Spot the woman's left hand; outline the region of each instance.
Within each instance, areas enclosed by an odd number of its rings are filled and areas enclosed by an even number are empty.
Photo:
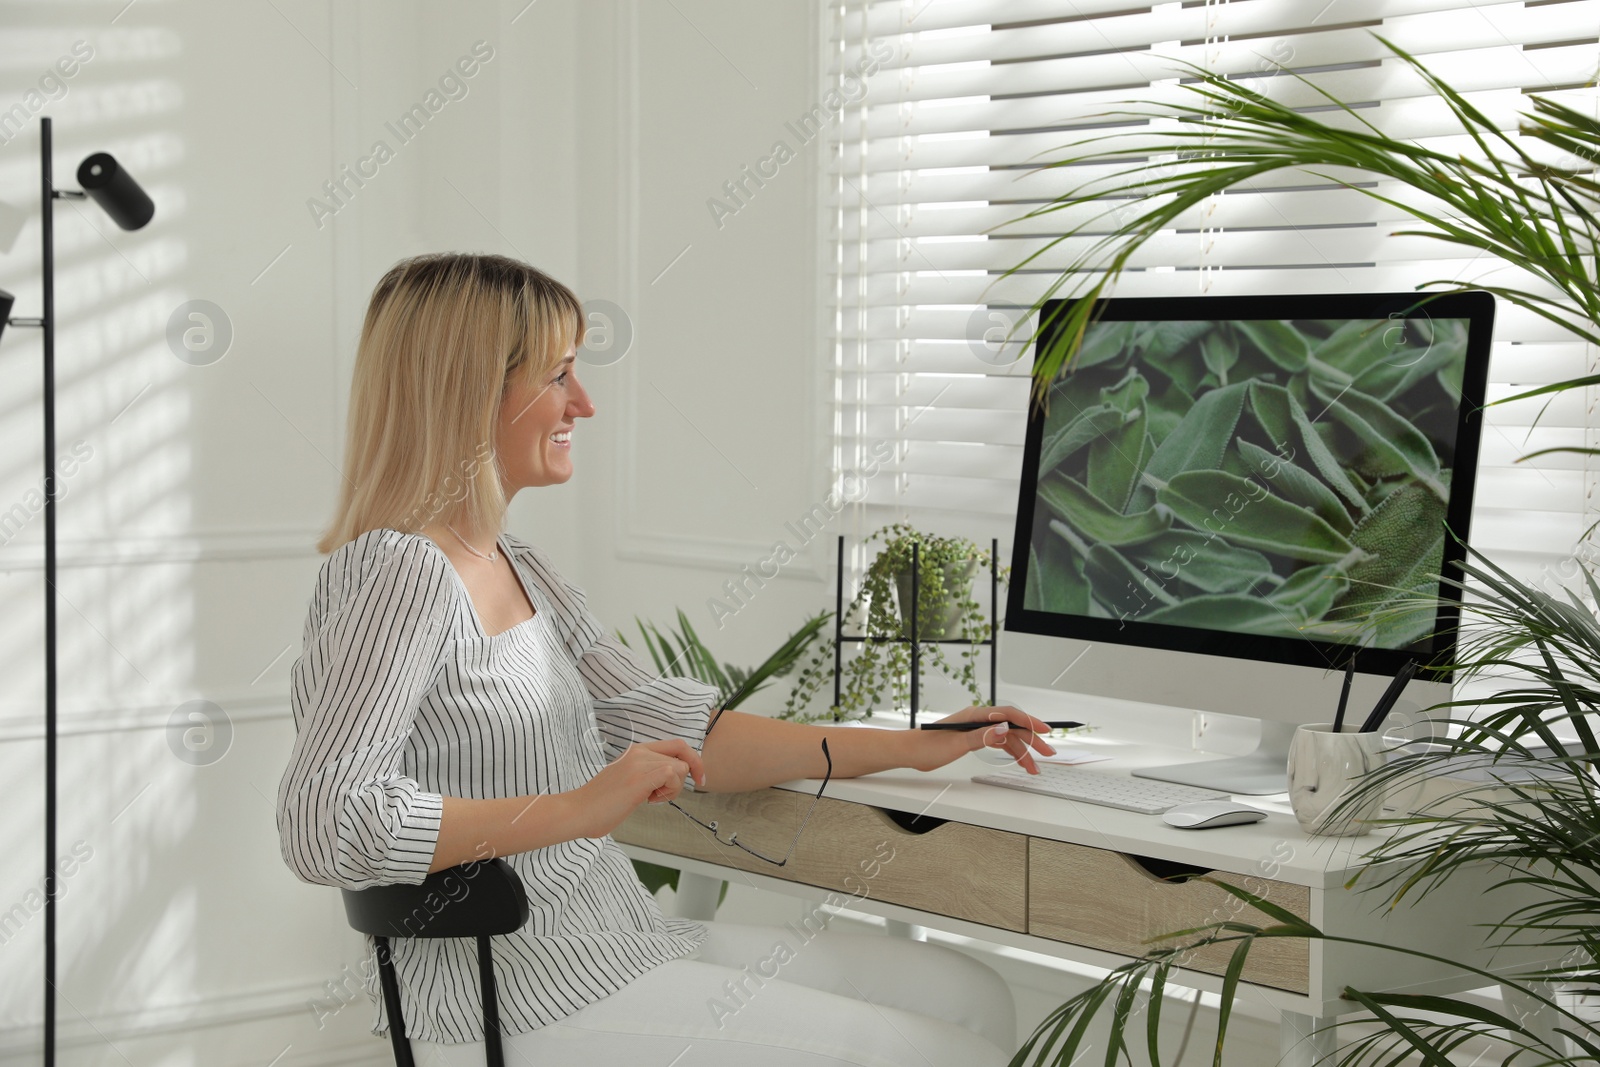
[[[993,722],[993,727],[963,731],[939,730],[914,731],[915,756],[912,766],[920,770],[932,770],[950,763],[966,753],[987,747],[1002,749],[1030,774],[1039,773],[1030,749],[1045,755],[1053,755],[1056,750],[1042,738],[1050,729],[1047,723],[1012,706],[972,706],[936,721],[945,722]]]

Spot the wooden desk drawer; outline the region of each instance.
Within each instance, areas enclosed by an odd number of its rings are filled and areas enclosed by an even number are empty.
[[[1019,932],[1026,930],[1027,842],[1025,835],[949,822],[919,834],[903,830],[878,808],[822,798],[789,863],[780,868],[713,841],[709,833],[666,804],[641,806],[612,836],[618,841],[848,894],[874,899]],[[777,859],[787,850],[814,799],[788,790],[770,789],[747,793],[685,795],[678,802],[705,822],[718,821],[720,837],[736,832],[740,842]]]
[[[1271,919],[1214,885],[1196,881],[1174,883],[1158,879],[1129,857],[1113,851],[1036,838],[1029,838],[1029,934],[1135,957],[1161,945],[1143,943],[1150,938],[1225,920],[1271,924]],[[1246,981],[1300,993],[1309,992],[1309,943],[1303,939],[1259,940],[1252,948],[1242,975]],[[1252,877],[1218,873],[1214,877],[1250,891],[1299,916],[1309,918],[1309,891],[1306,887]],[[1195,971],[1224,974],[1233,945],[1212,945],[1193,953],[1184,965]]]

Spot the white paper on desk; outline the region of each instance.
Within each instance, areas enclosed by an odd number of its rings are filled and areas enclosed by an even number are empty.
[[[1042,755],[1036,751],[1030,750],[1036,763],[1053,763],[1067,765],[1083,764],[1107,760],[1112,757],[1087,750],[1075,749],[1057,749],[1055,755]]]

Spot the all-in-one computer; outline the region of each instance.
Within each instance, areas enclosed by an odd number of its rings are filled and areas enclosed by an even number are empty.
[[[1355,658],[1354,716],[1364,714],[1390,679],[1411,659],[1423,666],[1409,695],[1430,705],[1449,696],[1448,664],[1459,593],[1437,575],[1457,575],[1470,515],[1494,306],[1487,293],[1108,299],[1097,308],[1078,353],[1029,412],[1001,664],[1007,682],[1262,721],[1261,740],[1253,755],[1135,771],[1140,776],[1242,794],[1282,793],[1288,739],[1297,724],[1331,719],[1347,660]],[[1063,318],[1055,303],[1043,309],[1039,351]]]

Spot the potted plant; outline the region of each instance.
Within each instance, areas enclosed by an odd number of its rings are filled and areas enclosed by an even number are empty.
[[[1470,771],[1496,785],[1486,796],[1484,781],[1461,781],[1402,818],[1379,820],[1396,831],[1370,850],[1353,887],[1371,892],[1373,908],[1424,898],[1458,870],[1469,867],[1495,872],[1495,886],[1538,887],[1544,898],[1511,914],[1483,935],[1501,945],[1539,945],[1562,955],[1560,963],[1511,979],[1459,963],[1462,970],[1507,990],[1522,1002],[1500,1013],[1471,998],[1346,989],[1343,996],[1371,1012],[1378,1024],[1339,1051],[1342,1064],[1420,1062],[1447,1067],[1449,1053],[1470,1039],[1492,1037],[1510,1048],[1503,1063],[1592,1064],[1600,1060],[1600,1030],[1561,1002],[1550,988],[1561,984],[1590,995],[1600,989],[1600,936],[1592,920],[1600,911],[1600,745],[1594,732],[1600,711],[1600,623],[1591,607],[1568,591],[1555,596],[1518,579],[1479,556],[1463,565],[1476,595],[1463,603],[1456,672],[1467,677],[1517,672],[1524,680],[1487,701],[1471,701],[1477,717],[1450,717],[1459,703],[1442,707],[1431,734],[1364,778],[1334,812],[1335,818],[1357,810],[1377,792],[1391,795],[1437,783],[1447,761],[1452,775]],[[1246,958],[1258,942],[1277,938],[1324,939],[1323,931],[1271,902],[1216,880],[1222,889],[1269,916],[1271,923],[1221,922],[1169,935],[1175,940],[1120,968],[1049,1014],[1012,1062],[1063,1067],[1082,1056],[1092,1021],[1109,1005],[1111,1059],[1132,1040],[1148,1040],[1151,1064],[1163,1063],[1157,1022],[1164,988],[1185,955],[1201,945],[1227,944],[1233,953],[1224,978],[1214,1064],[1222,1067],[1231,1006]],[[1343,938],[1345,942],[1404,955],[1425,954],[1379,942]],[[1600,597],[1600,584],[1585,566],[1581,589]],[[1435,602],[1419,598],[1398,610],[1431,612]]]
[[[685,613],[680,608],[677,613],[678,629],[664,633],[654,624],[636,620],[641,637],[659,673],[690,677],[717,688],[720,693],[715,707],[730,711],[771,683],[771,679],[788,674],[821,632],[832,613],[824,612],[810,618],[758,666],[746,669],[719,662],[694,629]],[[634,859],[633,866],[648,891],[654,895],[663,885],[677,890],[680,870]],[[725,897],[728,885],[724,882],[719,893],[718,904]],[[618,631],[617,638],[628,646],[627,637]]]
[[[892,578],[902,637],[932,640],[960,637],[969,626],[983,621],[982,609],[971,594],[972,582],[980,563],[987,564],[989,556],[968,539],[922,534],[907,523],[897,523],[870,534],[866,543],[882,540],[884,545],[869,567],[863,588],[871,587],[870,597],[886,603],[884,577]],[[912,600],[915,585],[918,607],[915,628],[907,608]],[[913,581],[913,560],[917,563],[917,581]]]
[[[840,701],[823,716],[809,716],[807,710],[818,692],[831,681],[836,647],[832,639],[824,639],[798,676],[782,717],[856,719],[884,706],[885,692],[897,708],[909,704],[911,621],[907,609],[912,599],[912,559],[917,559],[916,634],[919,641],[959,641],[964,646],[953,663],[941,644],[927,644],[921,651],[923,667],[930,666],[964,687],[976,705],[987,701],[977,682],[977,663],[983,643],[989,639],[992,622],[971,591],[977,569],[991,566],[990,554],[966,538],[933,536],[904,523],[894,523],[870,534],[863,544],[881,543],[843,617],[860,627],[857,653],[844,662]]]
[[[717,708],[730,710],[770,684],[772,679],[789,673],[831,617],[832,612],[824,612],[810,618],[758,666],[747,669],[720,663],[696,632],[685,613],[680,608],[677,612],[678,630],[664,633],[654,624],[635,619],[638,629],[655,666],[660,673],[691,677],[719,689]],[[616,636],[627,646],[627,638],[619,632]]]
[[[1348,168],[1402,184],[1427,199],[1409,203],[1370,183],[1344,182],[1348,188],[1411,214],[1423,228],[1396,234],[1431,238],[1501,259],[1547,286],[1550,290],[1440,280],[1441,291],[1483,290],[1555,323],[1591,344],[1600,345],[1600,289],[1593,270],[1600,243],[1600,190],[1591,175],[1600,151],[1600,120],[1551,99],[1531,94],[1520,132],[1567,164],[1536,158],[1463,96],[1402,50],[1383,42],[1417,71],[1482,151],[1480,159],[1439,151],[1404,137],[1389,137],[1365,119],[1364,113],[1320,91],[1343,126],[1271,100],[1240,82],[1182,63],[1194,103],[1116,111],[1115,116],[1153,122],[1140,133],[1092,139],[1045,165],[1049,168],[1128,163],[1123,169],[1083,185],[1014,221],[1019,222],[1082,206],[1101,209],[1006,272],[1022,271],[1061,242],[1084,236],[1096,238],[1050,285],[1030,310],[1037,318],[1047,301],[1066,294],[1081,297],[1062,311],[1062,330],[1034,363],[1034,392],[1039,401],[1077,354],[1095,306],[1146,242],[1183,224],[1180,217],[1218,193],[1278,171]],[[1600,376],[1588,375],[1503,399],[1500,403],[1597,384]],[[1132,159],[1174,156],[1171,165],[1133,164]],[[1590,447],[1551,450],[1594,453]]]
[[[1600,626],[1592,606],[1570,592],[1552,596],[1475,555],[1463,566],[1474,593],[1462,605],[1457,677],[1513,675],[1513,685],[1468,713],[1447,705],[1430,742],[1369,776],[1345,803],[1352,812],[1376,790],[1397,789],[1465,763],[1507,780],[1500,798],[1463,807],[1461,792],[1441,797],[1395,823],[1398,831],[1368,852],[1366,872],[1354,886],[1371,890],[1375,904],[1423,895],[1468,863],[1498,872],[1503,884],[1540,886],[1550,902],[1511,913],[1490,935],[1565,948],[1563,963],[1513,982],[1485,973],[1484,984],[1501,983],[1534,1010],[1497,1012],[1471,1000],[1347,989],[1345,995],[1371,1012],[1377,1024],[1339,1052],[1340,1063],[1446,1063],[1463,1041],[1490,1034],[1511,1049],[1504,1062],[1561,1064],[1600,1061],[1600,1033],[1549,993],[1550,983],[1600,990],[1600,940],[1590,919],[1600,911],[1600,805],[1595,768],[1600,758]],[[1424,228],[1417,233],[1501,258],[1555,291],[1474,285],[1559,324],[1589,343],[1600,343],[1600,290],[1593,273],[1600,242],[1600,191],[1591,174],[1600,152],[1600,121],[1551,100],[1534,95],[1520,132],[1571,163],[1568,167],[1535,158],[1456,91],[1398,48],[1393,51],[1418,71],[1481,150],[1479,158],[1451,155],[1384,134],[1343,103],[1327,96],[1344,127],[1272,101],[1240,83],[1191,66],[1193,104],[1137,110],[1140,118],[1180,119],[1124,139],[1104,140],[1051,166],[1177,154],[1172,167],[1130,166],[1033,212],[1032,216],[1099,201],[1107,210],[1059,238],[1100,234],[1034,307],[1091,277],[1066,309],[1057,340],[1035,362],[1035,395],[1040,401],[1080,348],[1094,306],[1141,246],[1213,194],[1279,169],[1347,167],[1401,183],[1430,198],[1417,207],[1376,188],[1349,186],[1410,213]],[[1265,926],[1229,921],[1177,934],[1180,940],[1116,970],[1049,1016],[1012,1062],[1059,1065],[1076,1062],[1102,1009],[1110,1006],[1108,1063],[1127,1055],[1134,1025],[1148,1032],[1150,1062],[1164,1063],[1156,1024],[1166,980],[1195,941],[1228,943],[1234,954],[1224,982],[1214,1063],[1223,1064],[1229,1013],[1244,958],[1261,938],[1322,939],[1321,931],[1274,904],[1223,885],[1274,920]],[[1431,617],[1431,604],[1415,600],[1378,611],[1374,622],[1419,610]],[[1581,564],[1571,575],[1591,600],[1600,601],[1600,582]],[[1597,384],[1588,376],[1529,391],[1511,400]],[[1514,763],[1516,778],[1498,772]]]

